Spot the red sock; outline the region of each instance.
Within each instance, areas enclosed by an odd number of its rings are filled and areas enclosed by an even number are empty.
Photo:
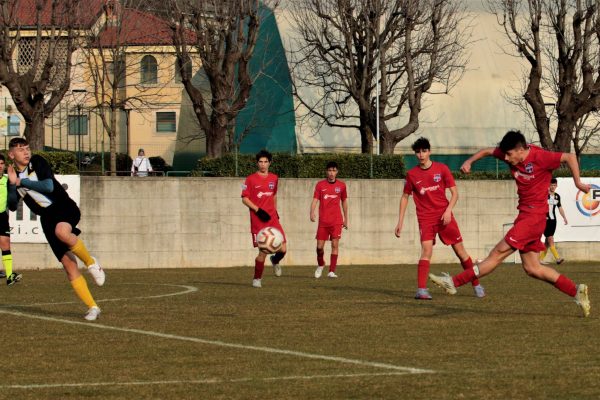
[[[577,288],[574,282],[565,276],[561,274],[557,280],[554,284],[555,287],[564,293],[572,297],[575,297],[577,293]]]
[[[472,270],[473,266],[473,263],[471,258],[469,257],[467,260],[461,261],[461,264],[464,270],[471,268]],[[478,278],[476,278],[472,280],[472,284],[473,286],[477,286],[479,285],[479,281]]]
[[[336,270],[338,255],[336,254],[331,254],[330,259],[330,264],[329,271],[331,272],[335,272]]]
[[[325,265],[324,256],[324,250],[322,249],[318,249],[316,250],[317,256],[317,260],[318,266],[322,266],[321,267]]]
[[[260,261],[255,260],[255,266],[254,279],[261,279],[264,269],[264,261],[260,262]]]
[[[430,260],[421,259],[418,263],[418,288],[421,289],[425,289],[427,288],[427,284],[428,276],[430,268]]]
[[[457,287],[458,287],[468,283],[476,279],[475,270],[471,267],[471,268],[466,269],[462,272],[452,277],[453,282],[456,288]]]

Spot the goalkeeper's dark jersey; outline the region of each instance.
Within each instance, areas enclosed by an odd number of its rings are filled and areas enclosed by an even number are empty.
[[[63,203],[68,202],[70,203],[70,199],[66,191],[60,183],[56,180],[52,171],[47,161],[42,157],[38,155],[33,155],[27,167],[22,171],[18,171],[18,177],[22,180],[27,180],[41,182],[50,178],[53,187],[51,192],[47,193],[28,188],[24,181],[17,189],[18,195],[22,198],[31,211],[39,215],[43,215],[46,211],[46,209],[54,204],[59,206]]]

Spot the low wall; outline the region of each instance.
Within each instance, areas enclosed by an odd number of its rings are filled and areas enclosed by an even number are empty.
[[[219,267],[252,265],[256,252],[252,247],[249,229],[249,212],[240,199],[242,178],[177,178],[81,177],[82,237],[90,250],[106,268],[152,268]],[[419,235],[412,199],[409,206],[401,239],[397,239],[394,234],[404,180],[348,180],[349,206],[349,230],[344,231],[340,246],[339,264],[387,264],[416,263],[420,253]],[[460,198],[454,211],[467,249],[474,258],[484,256],[503,237],[503,225],[511,223],[516,215],[516,187],[513,181],[457,181]],[[315,240],[316,224],[309,221],[309,209],[316,179],[281,179],[278,196],[279,214],[288,239],[288,254],[282,265],[308,265],[316,263]],[[17,244],[13,245],[15,269],[47,268],[59,266],[47,244]],[[593,242],[559,244],[561,255],[571,261],[600,260],[600,246]],[[433,263],[455,263],[456,259],[451,249],[438,242],[434,250]]]

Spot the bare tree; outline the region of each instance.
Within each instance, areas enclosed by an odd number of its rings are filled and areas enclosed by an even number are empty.
[[[523,75],[525,85],[521,95],[527,105],[541,144],[544,148],[568,152],[574,143],[576,152],[581,152],[597,132],[597,120],[590,115],[600,110],[600,16],[597,1],[539,0],[488,0],[490,11],[495,14],[499,23],[517,55],[527,61],[528,69]],[[556,132],[553,140],[551,129],[555,117]]]
[[[290,8],[299,38],[292,63],[297,97],[313,116],[320,118],[322,123],[332,126],[356,128],[360,131],[362,152],[370,152],[377,129],[377,110],[381,135],[381,148],[384,153],[392,153],[397,143],[416,131],[419,126],[419,116],[425,94],[448,93],[461,77],[466,63],[465,48],[468,43],[469,25],[460,0],[339,0],[334,2],[326,0],[296,0]],[[381,92],[378,105],[376,101],[377,82]],[[313,101],[305,94],[312,90]]]
[[[169,7],[172,17],[173,41],[176,51],[183,84],[193,104],[193,108],[200,125],[206,136],[207,157],[220,157],[226,145],[227,131],[241,110],[246,106],[253,83],[249,68],[249,64],[254,52],[261,21],[261,12],[269,9],[273,11],[277,5],[277,0],[260,1],[256,0],[171,0]],[[192,73],[184,67],[190,64],[195,57],[199,58],[207,77],[210,89],[210,98],[192,83]]]
[[[32,149],[39,150],[43,149],[45,138],[45,120],[62,100],[70,86],[73,53],[76,47],[76,31],[85,24],[80,0],[0,0],[0,83],[7,87],[18,110],[22,115],[26,124],[24,135],[28,140]]]
[[[85,60],[84,66],[92,84],[93,109],[98,115],[109,138],[110,158],[110,169],[114,175],[117,169],[116,162],[118,123],[117,116],[121,113],[155,107],[162,97],[160,93],[165,85],[164,78],[161,84],[161,65],[171,68],[175,57],[166,53],[166,59],[171,60],[170,64],[162,57],[157,61],[151,46],[170,44],[171,32],[168,23],[142,10],[144,0],[121,0],[104,4],[104,17],[96,27],[96,31],[88,34],[86,44],[82,47]]]

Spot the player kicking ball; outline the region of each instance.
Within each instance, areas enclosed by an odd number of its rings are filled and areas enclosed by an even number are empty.
[[[77,236],[82,232],[76,227],[80,219],[80,211],[78,207],[55,177],[50,167],[45,159],[38,155],[32,155],[27,140],[21,137],[10,139],[8,155],[15,165],[8,166],[9,193],[8,198],[9,209],[13,211],[17,209],[18,199],[22,198],[31,211],[40,216],[40,222],[45,236],[56,258],[60,261],[75,292],[89,309],[84,318],[90,321],[96,320],[101,311],[94,300],[88,288],[85,278],[81,275],[74,255],[84,262],[97,285],[102,286],[105,281],[105,273],[94,258],[90,255],[84,244]]]
[[[321,277],[325,265],[324,256],[324,248],[326,240],[331,240],[331,251],[328,278],[337,278],[336,269],[339,250],[339,243],[342,233],[342,228],[348,228],[348,205],[346,184],[337,179],[338,167],[336,162],[329,162],[326,166],[326,179],[319,181],[315,187],[313,198],[310,209],[310,221],[316,222],[316,211],[317,203],[319,203],[319,221],[316,235],[317,245],[316,251],[317,255],[317,268],[314,275],[317,279]]]
[[[560,167],[561,163],[566,163],[572,173],[574,184],[580,190],[588,194],[591,186],[580,181],[580,172],[576,156],[572,154],[548,151],[533,145],[528,145],[522,133],[518,131],[510,131],[505,134],[498,147],[482,149],[465,161],[461,168],[462,172],[469,173],[473,162],[487,156],[493,156],[508,163],[518,189],[518,207],[519,213],[512,227],[483,261],[455,276],[450,276],[446,273],[440,276],[430,274],[430,279],[448,293],[453,295],[457,292],[456,288],[474,279],[489,275],[508,256],[517,250],[519,251],[523,268],[529,276],[550,283],[559,290],[572,297],[582,310],[584,317],[589,317],[591,307],[588,295],[588,287],[584,284],[577,285],[571,280],[555,270],[540,263],[539,253],[546,248],[540,240],[546,225],[546,215],[548,211],[547,193],[552,171]]]
[[[427,279],[436,236],[439,236],[444,245],[450,245],[455,253],[464,269],[473,268],[473,261],[463,246],[462,236],[452,211],[458,199],[458,191],[453,177],[448,167],[444,163],[435,162],[430,159],[431,153],[431,147],[429,141],[425,138],[420,138],[413,143],[412,147],[419,164],[408,171],[402,196],[400,200],[399,213],[399,218],[395,231],[396,237],[400,238],[410,194],[414,199],[419,226],[421,246],[421,254],[418,263],[417,291],[415,296],[416,300],[428,300],[432,299],[427,287]],[[485,291],[476,278],[472,282],[475,295],[481,298],[485,296]],[[451,196],[450,202],[446,197],[446,189],[450,190]]]
[[[270,257],[273,267],[275,276],[279,277],[282,273],[280,262],[284,257],[287,250],[285,234],[279,220],[279,216],[277,212],[277,200],[278,176],[268,171],[272,161],[272,154],[265,150],[262,150],[256,154],[256,159],[258,171],[248,176],[245,181],[242,187],[242,203],[250,209],[251,231],[254,248],[259,247],[256,238],[259,231],[266,227],[273,227],[279,230],[283,234],[284,240],[281,249],[276,253]],[[252,286],[256,288],[262,288],[262,278],[266,256],[265,252],[259,250],[257,257],[255,259],[255,271]]]

